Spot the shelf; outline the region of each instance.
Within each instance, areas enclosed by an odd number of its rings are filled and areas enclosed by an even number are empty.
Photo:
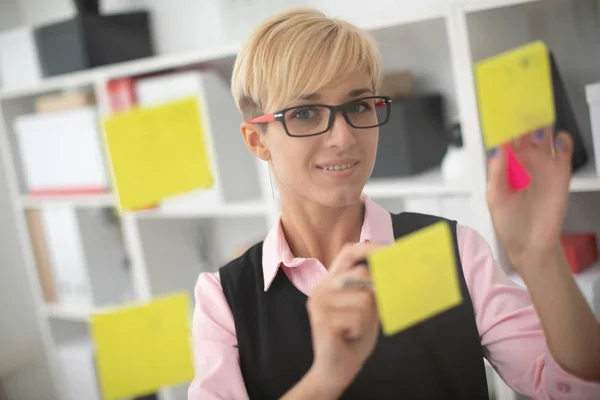
[[[570,192],[589,192],[600,191],[600,178],[597,174],[592,160],[590,160],[587,166],[576,172],[573,176],[570,185]]]
[[[240,45],[227,45],[211,49],[173,54],[159,55],[142,59],[115,64],[56,76],[44,79],[37,83],[29,86],[0,90],[0,101],[14,99],[21,97],[33,96],[49,92],[94,85],[100,79],[108,80],[131,76],[141,75],[190,65],[233,58],[237,55]]]
[[[471,194],[471,190],[465,181],[444,182],[439,169],[434,169],[414,176],[403,178],[373,178],[366,186],[364,192],[369,196],[375,198],[392,198],[417,195],[463,195],[467,196]]]
[[[226,205],[216,205],[208,207],[200,208],[183,207],[179,208],[160,209],[148,210],[136,212],[136,215],[140,218],[206,218],[239,217],[249,217],[266,216],[268,209],[268,205],[263,202],[256,201],[252,202]]]
[[[215,48],[161,55],[122,63],[106,67],[99,71],[107,79],[115,79],[132,76],[147,74],[180,67],[228,59],[234,59],[237,55],[241,44],[235,43],[220,46]]]
[[[43,307],[44,314],[49,318],[65,320],[83,322],[88,322],[91,316],[92,310],[88,308],[77,307],[60,305],[52,305],[48,304]]]
[[[82,195],[60,196],[23,196],[21,199],[21,206],[26,209],[33,208],[38,208],[46,206],[66,206],[82,208],[84,207],[91,208],[99,208],[112,207],[116,205],[116,200],[112,194],[103,194],[101,195]]]
[[[81,71],[43,79],[35,84],[22,87],[7,88],[0,90],[0,101],[3,101],[23,97],[33,96],[55,91],[60,91],[87,86],[93,85],[97,75],[97,70],[93,69]]]

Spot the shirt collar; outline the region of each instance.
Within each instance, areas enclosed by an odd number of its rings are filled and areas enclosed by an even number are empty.
[[[272,283],[281,265],[291,268],[297,267],[303,264],[307,259],[305,258],[294,257],[285,238],[281,224],[281,218],[280,216],[265,238],[263,245],[262,263],[263,267],[264,290],[267,291]],[[390,213],[367,196],[363,194],[361,198],[365,206],[365,214],[360,236],[360,242],[369,241],[385,245],[393,243],[394,240],[392,222]]]

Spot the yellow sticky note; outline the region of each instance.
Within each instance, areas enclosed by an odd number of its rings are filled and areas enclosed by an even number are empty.
[[[179,384],[191,381],[193,377],[192,353],[190,341],[189,316],[189,298],[186,292],[163,297],[142,305],[125,307],[111,311],[95,313],[90,322],[91,334],[96,346],[96,359],[99,382],[103,398],[107,400],[125,398],[153,393],[165,386]]]
[[[552,124],[555,120],[554,96],[553,89],[550,58],[548,50],[542,41],[537,41],[500,54],[477,63],[475,67],[475,75],[481,128],[487,150],[499,146],[527,133]]]
[[[137,109],[111,117],[105,121],[104,126],[109,157],[112,164],[121,210],[133,210],[155,206],[167,197],[185,193],[195,189],[210,187],[213,183],[197,99],[189,98],[149,108]]]
[[[376,251],[369,255],[368,261],[374,286],[376,300],[383,331],[385,335],[392,335],[453,307],[461,303],[462,299],[459,283],[453,240],[448,223],[442,221],[399,239],[391,246]]]

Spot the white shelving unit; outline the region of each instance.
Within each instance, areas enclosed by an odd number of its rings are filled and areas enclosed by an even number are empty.
[[[128,261],[128,272],[118,272],[130,281],[133,301],[144,301],[161,294],[177,290],[186,290],[192,293],[197,275],[204,271],[214,271],[242,248],[262,239],[278,215],[277,201],[272,199],[268,169],[264,163],[256,161],[256,181],[260,187],[255,197],[233,202],[223,202],[197,207],[193,205],[170,207],[124,214],[118,220],[118,229],[102,229],[102,238],[94,238],[94,218],[84,213],[114,207],[116,195],[110,194],[92,196],[40,197],[27,196],[23,188],[21,167],[11,122],[19,115],[32,112],[35,96],[82,88],[91,88],[95,94],[100,115],[109,116],[106,83],[114,79],[139,76],[193,66],[215,67],[226,77],[231,71],[239,46],[235,43],[215,48],[157,57],[50,78],[35,86],[0,91],[0,149],[13,203],[26,270],[37,306],[44,347],[44,361],[54,377],[53,398],[62,399],[64,395],[64,381],[57,369],[56,343],[86,335],[86,324],[94,308],[47,304],[43,301],[24,216],[24,210],[63,207],[77,210],[82,222],[82,233],[85,251],[98,252],[109,242],[114,250],[109,257],[115,264],[118,252],[117,239]],[[407,68],[418,74],[417,91],[437,91],[444,94],[448,115],[458,115],[462,126],[464,144],[469,156],[470,175],[459,181],[445,181],[437,169],[408,178],[371,180],[364,192],[392,211],[410,210],[433,211],[475,228],[483,234],[497,253],[501,254],[485,202],[486,164],[477,111],[472,65],[484,57],[537,38],[552,40],[558,53],[574,44],[558,43],[539,27],[554,11],[586,0],[428,0],[418,7],[393,2],[392,9],[377,9],[377,3],[369,3],[370,13],[361,16],[361,10],[336,10],[332,12],[373,32],[381,47],[386,69]],[[588,229],[600,234],[600,222],[577,217],[577,209],[591,209],[591,199],[600,192],[600,179],[591,159],[587,167],[574,176],[571,187],[574,197],[570,219],[574,229]],[[186,385],[161,390],[160,400],[177,400],[186,398]],[[107,277],[102,275],[102,268],[88,260],[93,290],[97,291]],[[570,84],[569,94],[576,97],[577,115],[583,121],[588,110],[581,107],[582,88]],[[215,158],[223,163],[228,157],[223,146],[216,146]],[[511,399],[515,394],[498,385],[498,399]],[[93,307],[119,303],[123,299],[106,297]],[[241,141],[239,132],[219,131],[219,135]],[[561,32],[577,29],[565,16]],[[206,92],[200,99],[208,104],[218,100]],[[583,134],[589,136],[589,122],[582,122]],[[585,136],[586,145],[591,154],[590,137]],[[581,63],[562,59],[562,65]],[[596,80],[600,79],[600,66],[596,66]],[[212,140],[218,132],[209,131]],[[232,179],[230,175],[224,174],[223,179]]]

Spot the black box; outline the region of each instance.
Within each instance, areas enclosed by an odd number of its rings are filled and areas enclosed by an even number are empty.
[[[83,14],[68,20],[36,28],[34,34],[43,75],[47,77],[125,61],[147,57],[154,55],[150,31],[149,12],[141,11],[129,13],[108,15]]]
[[[443,99],[441,95],[433,94],[429,95],[415,96],[398,99],[394,99],[392,103],[390,119],[388,123],[380,127],[379,143],[376,161],[372,178],[397,177],[414,175],[440,165],[445,154],[448,146],[443,107]]]
[[[589,157],[583,141],[581,132],[577,123],[562,77],[554,56],[550,51],[550,56],[554,97],[554,102],[556,117],[554,128],[554,132],[555,136],[562,131],[566,131],[570,134],[573,141],[572,172],[575,172],[587,164]]]

